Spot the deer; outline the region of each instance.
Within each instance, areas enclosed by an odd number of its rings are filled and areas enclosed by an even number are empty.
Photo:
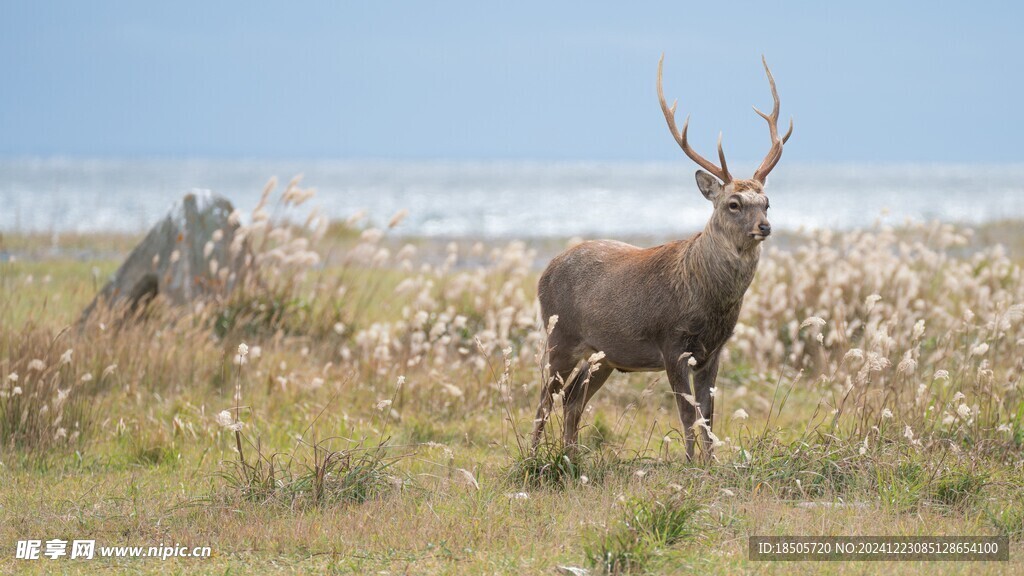
[[[756,272],[763,242],[772,233],[767,213],[770,204],[764,189],[767,177],[778,162],[794,128],[791,117],[787,133],[779,138],[778,121],[780,102],[773,75],[763,55],[762,60],[774,102],[770,115],[753,108],[767,123],[772,146],[751,179],[733,178],[727,166],[720,133],[718,139],[719,166],[697,153],[687,142],[689,115],[679,132],[675,118],[678,100],[668,107],[662,85],[663,53],[657,69],[657,95],[669,130],[683,152],[701,168],[694,174],[698,188],[714,209],[703,230],[690,237],[645,249],[615,240],[588,240],[564,251],[550,262],[537,283],[541,315],[548,327],[547,368],[533,434],[533,447],[537,447],[557,393],[563,396],[563,445],[575,451],[580,420],[587,404],[613,372],[666,372],[683,428],[687,461],[694,460],[695,428],[701,428],[701,458],[713,459],[714,392],[722,350],[736,327],[744,296]]]

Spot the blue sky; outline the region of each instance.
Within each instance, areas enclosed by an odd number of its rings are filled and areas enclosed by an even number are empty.
[[[1024,162],[1022,3],[874,2],[513,2],[291,2],[65,2],[4,0],[0,14],[0,155],[19,156],[614,160],[665,161],[683,157],[667,133],[655,94],[655,75],[659,54],[666,52],[665,92],[680,101],[680,118],[691,113],[691,142],[709,157],[721,129],[729,159],[758,161],[769,146],[764,123],[749,109],[753,103],[766,110],[772,102],[759,60],[765,52],[779,84],[783,117],[795,116],[795,135],[786,149],[786,160],[808,162]]]

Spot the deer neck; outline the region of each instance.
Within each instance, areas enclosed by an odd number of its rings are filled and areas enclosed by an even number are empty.
[[[688,270],[688,281],[695,290],[697,296],[710,309],[726,309],[739,306],[748,287],[752,280],[759,261],[761,246],[757,244],[745,250],[738,249],[732,241],[714,226],[714,222],[709,222],[704,231],[695,238],[690,249],[683,254],[683,270]]]

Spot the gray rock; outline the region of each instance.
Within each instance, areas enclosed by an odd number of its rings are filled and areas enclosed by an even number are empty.
[[[173,305],[183,305],[205,298],[228,295],[244,279],[250,258],[247,244],[243,242],[232,248],[239,225],[230,218],[233,208],[229,201],[208,191],[193,191],[183,197],[160,222],[153,227],[139,245],[135,247],[110,281],[83,312],[81,320],[86,320],[98,305],[114,308],[124,307],[131,312],[137,311],[158,296]]]

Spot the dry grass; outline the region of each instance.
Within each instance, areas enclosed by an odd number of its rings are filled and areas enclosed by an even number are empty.
[[[833,535],[1010,534],[1013,547],[1010,564],[973,564],[972,574],[1020,570],[1018,555],[1024,532],[1024,406],[1021,395],[1024,349],[1024,290],[1019,253],[995,245],[1005,225],[977,232],[939,224],[796,237],[787,249],[767,249],[718,379],[717,463],[686,465],[668,386],[662,375],[614,376],[594,400],[583,435],[587,449],[572,455],[552,440],[534,454],[526,446],[542,374],[545,333],[537,316],[534,289],[539,263],[529,246],[410,242],[354,222],[331,224],[303,210],[306,193],[294,181],[279,198],[268,196],[247,228],[260,278],[232,296],[186,313],[156,305],[138,321],[121,322],[114,313],[75,327],[77,316],[117,261],[83,262],[36,244],[53,238],[4,238],[2,247],[23,257],[0,263],[0,476],[0,540],[7,543],[0,567],[28,572],[112,570],[214,572],[556,573],[560,565],[615,572],[864,572],[864,564],[750,563],[746,558],[747,535],[812,534]],[[213,546],[213,559],[15,561],[13,541],[29,538],[95,538],[101,545],[178,543]],[[968,568],[948,563],[905,563],[899,571],[960,572]],[[95,253],[131,243],[102,237]],[[90,250],[89,238],[75,238],[75,250]]]

